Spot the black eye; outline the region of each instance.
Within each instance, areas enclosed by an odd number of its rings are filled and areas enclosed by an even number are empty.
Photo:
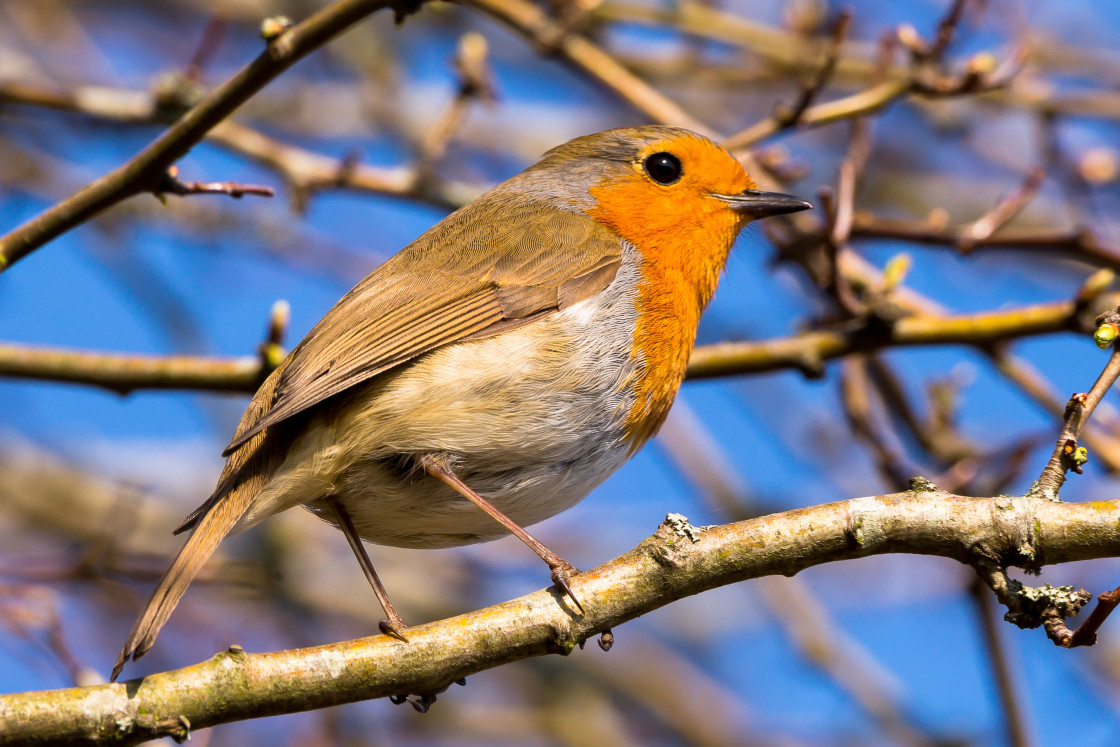
[[[658,152],[648,157],[643,164],[646,173],[656,182],[663,185],[669,185],[678,181],[682,174],[682,165],[680,159],[668,152]]]

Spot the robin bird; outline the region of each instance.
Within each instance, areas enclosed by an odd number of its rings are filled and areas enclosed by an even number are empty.
[[[680,128],[649,126],[612,130],[577,138],[546,153],[541,161],[450,215],[371,273],[339,301],[266,380],[251,401],[226,451],[227,462],[213,494],[175,532],[192,531],[128,636],[111,675],[115,681],[126,661],[145,655],[191,581],[224,537],[299,504],[342,530],[387,615],[381,631],[405,639],[405,625],[393,608],[361,542],[432,549],[488,541],[512,531],[548,564],[554,581],[581,611],[568,580],[577,570],[522,529],[576,504],[631,457],[662,425],[685,374],[701,313],[712,296],[734,240],[752,219],[809,209],[811,204],[791,196],[760,191],[736,158],[712,140]]]

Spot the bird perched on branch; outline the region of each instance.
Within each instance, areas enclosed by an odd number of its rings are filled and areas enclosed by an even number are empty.
[[[804,210],[812,206],[789,195],[761,192],[739,162],[717,143],[684,129],[649,126],[612,130],[578,138],[547,152],[541,161],[452,214],[371,273],[339,301],[266,380],[250,403],[225,454],[229,458],[213,494],[175,532],[192,532],[133,627],[112,672],[114,681],[125,663],[146,653],[191,581],[224,537],[252,526],[271,515],[300,504],[342,530],[385,610],[381,631],[406,640],[406,627],[392,606],[361,541],[404,547],[435,548],[482,542],[513,532],[548,564],[555,584],[582,610],[569,582],[576,569],[522,529],[574,505],[623,464],[660,428],[683,379],[699,322],[739,231],[753,219]]]

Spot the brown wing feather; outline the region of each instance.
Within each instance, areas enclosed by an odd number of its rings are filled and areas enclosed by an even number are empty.
[[[490,328],[505,329],[509,323],[577,302],[603,290],[613,278],[620,264],[621,246],[617,237],[587,215],[537,203],[508,202],[499,194],[492,193],[453,214],[378,268],[341,299],[290,355],[276,388],[274,402],[236,435],[225,453],[229,454],[266,429],[334,395],[441,345],[486,335]]]

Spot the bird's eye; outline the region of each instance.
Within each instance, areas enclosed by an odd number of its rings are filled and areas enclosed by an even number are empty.
[[[680,180],[682,173],[682,165],[679,158],[669,152],[658,152],[647,157],[643,165],[646,172],[655,182],[664,185],[670,185]]]

